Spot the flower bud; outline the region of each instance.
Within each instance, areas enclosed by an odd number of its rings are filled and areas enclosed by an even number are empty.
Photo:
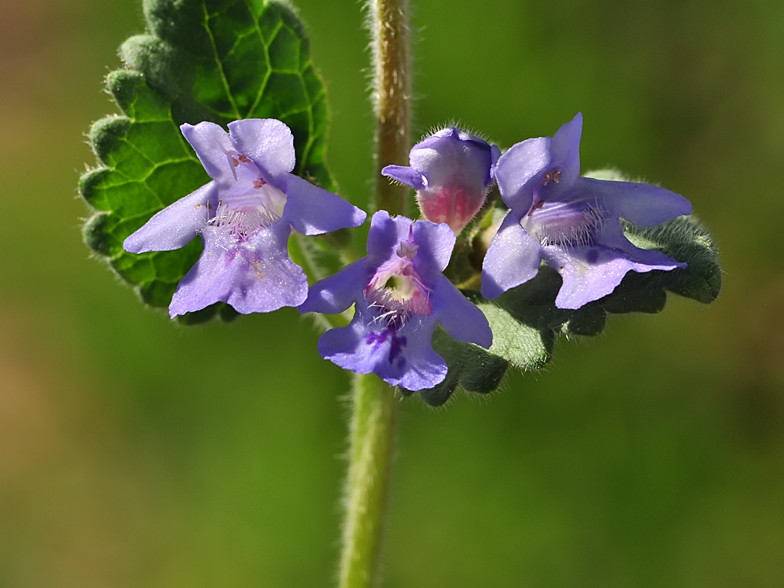
[[[493,168],[500,154],[498,147],[489,145],[486,141],[454,127],[448,127],[423,140],[412,148],[409,155],[410,167],[390,165],[383,168],[382,174],[416,189],[418,203],[423,216],[428,220],[438,223],[447,223],[457,235],[467,225],[480,209],[493,182]]]

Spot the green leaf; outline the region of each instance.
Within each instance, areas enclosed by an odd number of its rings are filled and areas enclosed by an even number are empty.
[[[693,217],[679,217],[665,224],[653,227],[639,227],[625,222],[625,232],[630,241],[638,247],[659,250],[669,257],[688,264],[687,269],[670,272],[651,272],[648,281],[674,293],[707,304],[712,302],[718,297],[722,283],[721,268],[718,261],[718,251],[710,235],[702,224]]]
[[[328,117],[325,89],[312,64],[302,24],[290,8],[281,3],[252,0],[151,0],[143,2],[148,33],[127,39],[119,51],[126,68],[108,74],[107,87],[123,115],[106,117],[96,122],[88,135],[99,165],[80,178],[79,191],[94,212],[83,228],[84,241],[126,280],[135,286],[144,302],[155,307],[167,307],[176,286],[199,257],[202,246],[198,238],[181,250],[134,255],[121,249],[124,239],[144,224],[155,213],[211,180],[178,129],[181,124],[209,121],[223,125],[241,118],[276,118],[287,124],[293,132],[297,163],[295,173],[334,192],[334,183],[324,161]],[[201,322],[217,314],[227,320],[237,315],[221,303],[187,317],[185,323]]]
[[[434,334],[432,344],[435,351],[446,360],[448,371],[445,380],[433,388],[420,391],[420,395],[426,403],[432,406],[440,406],[448,400],[459,385],[467,391],[479,393],[489,393],[496,389],[500,384],[509,365],[509,361],[495,354],[489,352],[475,345],[461,342],[454,339],[439,327]],[[401,392],[406,396],[413,395],[412,391],[401,388]]]
[[[664,309],[668,291],[708,304],[718,296],[721,286],[721,270],[716,247],[704,227],[694,217],[680,217],[656,227],[646,228],[624,223],[625,235],[638,247],[658,250],[672,258],[687,263],[687,268],[669,271],[629,272],[612,294],[575,310],[565,310],[555,307],[555,298],[561,286],[561,277],[554,269],[543,265],[534,279],[505,293],[496,300],[488,301],[472,291],[465,294],[484,312],[493,331],[493,345],[486,351],[474,345],[456,341],[439,329],[433,339],[433,347],[446,361],[449,371],[444,382],[432,389],[419,392],[427,404],[437,406],[446,402],[459,386],[469,392],[488,393],[498,388],[509,366],[527,371],[539,369],[551,361],[554,342],[558,336],[596,336],[604,330],[607,315],[633,312],[656,313]]]

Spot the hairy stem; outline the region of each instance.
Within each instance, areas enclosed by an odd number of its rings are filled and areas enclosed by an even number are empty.
[[[345,493],[345,513],[339,583],[339,588],[367,588],[375,584],[393,445],[396,404],[394,389],[372,374],[355,376],[353,390],[353,412],[350,435],[349,468]],[[369,27],[372,36],[374,109],[377,121],[376,137],[375,210],[387,210],[392,215],[405,215],[407,189],[390,183],[380,172],[384,166],[392,164],[406,165],[410,143],[410,128],[409,15],[408,0],[368,0]]]
[[[364,375],[355,375],[353,397],[353,415],[350,434],[349,468],[345,491],[346,510],[343,531],[343,549],[340,565],[339,588],[367,588],[373,585],[381,539],[393,442],[397,402],[394,393],[394,389],[372,374]]]
[[[376,138],[376,179],[375,210],[387,210],[391,215],[406,214],[406,195],[409,188],[393,184],[379,173],[382,168],[389,164],[407,165],[410,142],[411,93],[409,31],[409,0],[368,0],[369,23],[372,39],[373,71],[373,102],[377,121]]]

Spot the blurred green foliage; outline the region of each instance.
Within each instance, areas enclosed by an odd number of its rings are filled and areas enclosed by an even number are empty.
[[[416,3],[416,131],[456,119],[507,147],[527,137],[551,134],[579,110],[586,117],[581,152],[584,170],[612,165],[684,194],[717,239],[725,272],[723,293],[710,308],[672,296],[663,314],[609,318],[606,337],[559,342],[548,371],[509,378],[502,393],[471,400],[460,395],[438,412],[413,399],[403,401],[385,552],[386,585],[405,587],[777,587],[784,584],[784,280],[779,224],[784,216],[784,67],[784,4],[777,2],[536,2],[462,3],[434,0]],[[337,554],[339,488],[343,466],[346,375],[316,355],[317,334],[291,309],[232,323],[181,328],[160,312],[147,310],[81,244],[78,218],[88,214],[73,189],[83,163],[93,160],[81,134],[112,106],[101,92],[102,76],[120,65],[113,55],[127,36],[143,32],[139,5],[135,1],[35,0],[4,5],[0,39],[0,174],[7,218],[0,236],[0,433],[0,587],[327,586]],[[326,80],[333,117],[327,156],[344,196],[365,206],[372,167],[372,112],[366,94],[367,53],[358,4],[302,1],[297,4],[310,31],[312,58]]]

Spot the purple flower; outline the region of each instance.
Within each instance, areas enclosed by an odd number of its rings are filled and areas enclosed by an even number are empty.
[[[563,283],[555,302],[558,308],[575,309],[611,293],[628,271],[670,270],[686,266],[657,251],[637,248],[624,236],[620,218],[641,226],[654,226],[682,215],[691,214],[691,204],[680,195],[650,184],[599,180],[579,177],[579,146],[583,116],[579,113],[572,121],[562,126],[554,136],[531,139],[515,145],[500,157],[495,172],[502,198],[511,210],[503,221],[484,259],[482,278],[482,293],[485,298],[492,299],[536,276],[542,259],[561,274]]]
[[[437,322],[455,339],[489,347],[492,341],[492,333],[484,314],[460,293],[442,273],[449,261],[456,237],[448,225],[422,221],[414,222],[404,217],[391,218],[385,210],[373,215],[367,246],[367,256],[347,266],[336,274],[313,285],[304,304],[299,307],[300,312],[340,313],[355,303],[354,318],[349,326],[329,330],[321,336],[318,346],[321,356],[344,368],[360,373],[375,373],[388,383],[414,391],[433,387],[445,379],[447,368],[445,361],[432,350],[431,341]]]
[[[501,151],[481,139],[451,126],[442,130],[418,143],[410,151],[410,167],[392,165],[384,167],[382,174],[417,189],[417,200],[424,217],[434,222],[448,224],[456,234],[460,233],[481,207],[493,181],[492,168]]]
[[[198,234],[205,246],[200,258],[178,285],[169,308],[171,317],[200,310],[216,302],[226,302],[240,313],[267,312],[286,306],[299,306],[307,297],[307,279],[302,269],[290,260],[286,245],[293,229],[309,236],[363,224],[366,214],[334,194],[313,185],[293,174],[295,155],[292,132],[284,123],[273,119],[248,119],[229,123],[229,134],[216,124],[203,122],[193,126],[184,123],[180,130],[193,148],[212,181],[157,213],[142,227],[126,239],[123,245],[126,251],[137,253],[178,249],[186,245]]]

